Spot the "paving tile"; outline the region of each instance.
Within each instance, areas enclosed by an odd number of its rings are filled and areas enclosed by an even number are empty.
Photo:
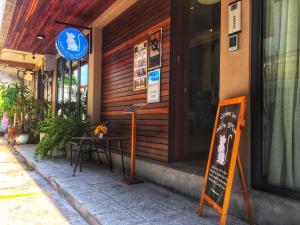
[[[65,188],[70,187],[79,187],[77,186],[87,187],[88,190],[89,185],[83,180],[78,179],[74,179],[68,178],[70,179],[66,179],[62,181],[58,181],[58,183],[61,187]]]
[[[119,204],[123,206],[128,209],[129,209],[145,205],[146,204],[154,204],[155,202],[148,198],[143,195],[135,193],[127,193],[123,194],[114,196],[111,197],[116,201],[120,203]]]
[[[204,207],[203,211],[203,215],[201,218],[197,213],[197,208],[186,208],[179,214],[190,219],[195,223],[210,225],[219,224],[219,216],[212,208],[208,207]]]
[[[130,190],[131,186],[128,185],[124,183],[120,182],[113,182],[109,183],[99,184],[93,185],[93,188],[102,192],[109,196],[115,196],[128,193]]]
[[[102,225],[134,225],[142,223],[145,220],[139,216],[138,215],[138,214],[128,210],[124,210],[120,211],[116,211],[111,213],[107,213],[95,216],[100,221]]]
[[[82,185],[80,186],[75,186],[63,187],[64,191],[66,191],[67,192],[75,195],[89,192],[94,190],[94,189],[90,187],[92,186],[86,185]]]
[[[158,203],[167,208],[180,212],[188,208],[194,208],[195,210],[197,209],[197,205],[194,202],[187,198],[182,196],[179,196],[175,194],[171,194],[167,197],[165,197],[157,201]]]
[[[82,204],[93,214],[96,215],[106,213],[111,213],[115,211],[126,210],[126,208],[122,206],[117,202],[111,199],[107,199],[109,200],[101,200],[94,202],[90,202]]]
[[[78,193],[74,192],[76,193],[68,192],[80,203],[90,203],[102,201],[111,199],[108,196],[103,194],[102,192],[98,191],[90,191],[88,192],[84,192]]]
[[[174,215],[161,218],[157,219],[156,219],[139,224],[137,225],[206,225],[201,223],[196,223],[194,222],[190,219],[179,214],[175,215]]]
[[[113,177],[108,175],[105,175],[101,174],[103,175],[89,176],[83,177],[83,180],[87,183],[91,185],[98,184],[108,183],[116,181],[117,180]]]
[[[136,213],[147,221],[151,221],[152,220],[178,214],[174,211],[160,206],[159,205],[154,203],[150,204],[148,203],[144,203],[144,204],[134,208],[130,209],[131,211]]]

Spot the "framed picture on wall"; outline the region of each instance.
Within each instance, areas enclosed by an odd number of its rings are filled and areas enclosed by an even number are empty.
[[[140,44],[134,46],[134,64],[133,83],[133,90],[135,91],[145,89],[147,88],[147,70],[148,64],[147,59],[148,47],[148,41],[146,41],[139,43]]]
[[[148,64],[148,70],[152,70],[161,67],[162,53],[162,28],[160,28],[160,29],[152,33],[149,37],[149,47]]]

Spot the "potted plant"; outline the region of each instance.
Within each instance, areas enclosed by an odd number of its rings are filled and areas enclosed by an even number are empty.
[[[0,86],[0,92],[1,100],[0,111],[7,114],[9,121],[8,136],[14,138],[14,143],[19,144],[26,144],[33,135],[33,129],[37,124],[40,119],[47,115],[48,106],[48,102],[43,100],[36,100],[33,96],[29,88],[22,85],[16,83],[7,86],[3,85]]]
[[[30,134],[31,141],[35,143],[38,143],[40,139],[41,133],[36,131],[40,121],[42,121],[46,118],[51,118],[52,116],[52,109],[49,105],[48,101],[44,100],[35,99],[32,97],[28,102],[27,109],[26,107],[26,112],[27,112],[25,120],[24,129],[25,132]]]
[[[72,137],[86,135],[89,129],[88,122],[79,120],[74,117],[64,118],[66,117],[57,116],[59,117],[45,118],[41,123],[40,121],[36,131],[39,132],[46,133],[46,134],[37,146],[35,153],[35,158],[40,157],[44,158],[48,157],[52,157],[56,156],[58,152],[65,153],[65,148],[66,144],[70,141]]]

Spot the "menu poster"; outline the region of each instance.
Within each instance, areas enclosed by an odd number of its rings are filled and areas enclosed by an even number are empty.
[[[162,51],[162,28],[160,28],[160,29],[151,34],[149,38],[149,60],[148,69],[150,70],[155,69],[161,67]]]
[[[231,159],[235,138],[237,127],[241,104],[233,104],[231,105],[221,106],[219,112],[217,119],[217,124],[215,132],[215,136],[212,151],[211,161],[208,173],[207,182],[206,186],[205,193],[209,197],[222,208],[226,191],[228,176]]]
[[[155,69],[157,70],[149,71],[148,74],[148,80],[147,97],[147,103],[156,103],[160,102],[160,69]]]
[[[147,43],[149,42],[145,41],[135,46],[134,47],[134,65],[133,84],[133,90],[135,91],[145,89],[147,88]]]

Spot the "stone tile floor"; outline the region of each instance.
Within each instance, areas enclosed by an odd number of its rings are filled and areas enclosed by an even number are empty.
[[[112,172],[104,166],[91,162],[83,162],[83,172],[77,172],[75,177],[72,176],[73,168],[66,159],[44,160],[34,161],[33,154],[35,146],[31,145],[26,145],[22,146],[15,146],[15,149],[29,162],[34,164],[37,171],[45,177],[49,181],[55,184],[58,189],[66,195],[71,203],[78,211],[83,212],[85,218],[90,217],[94,219],[90,224],[115,225],[210,225],[219,224],[219,216],[209,207],[204,207],[204,217],[199,217],[196,213],[198,202],[192,200],[149,182],[129,186],[121,182],[122,178],[121,174],[117,171]],[[230,215],[227,220],[227,224],[242,225],[248,224]]]
[[[0,225],[65,225],[69,224],[74,225],[88,225],[85,221],[65,199],[58,193],[35,171],[28,170],[28,169],[22,161],[22,158],[15,154],[13,154],[11,147],[6,144],[0,138],[0,219]]]

